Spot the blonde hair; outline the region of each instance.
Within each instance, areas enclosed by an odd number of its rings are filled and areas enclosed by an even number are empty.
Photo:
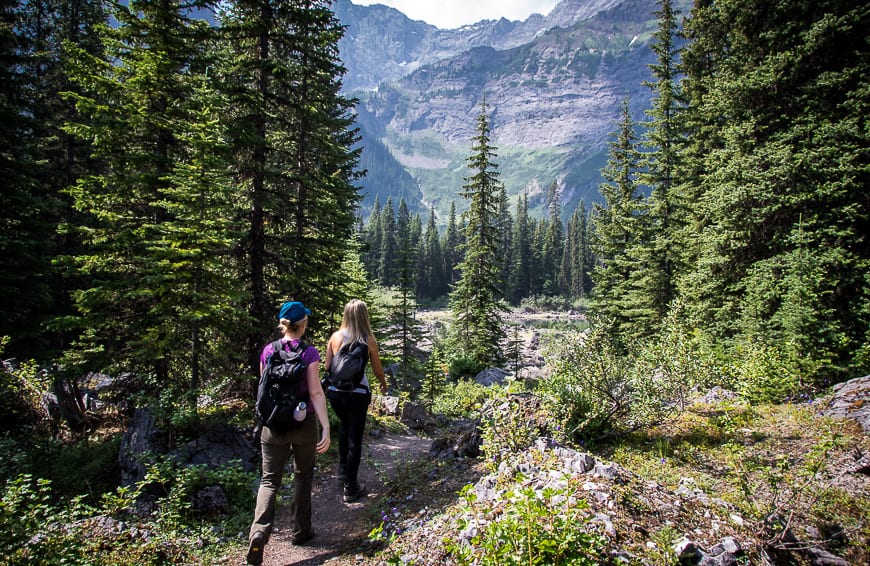
[[[369,336],[373,335],[366,303],[358,299],[353,299],[346,304],[344,310],[341,325],[341,329],[346,330],[348,341],[353,342],[359,341],[366,342]]]
[[[284,318],[280,319],[278,326],[279,330],[281,331],[282,335],[286,335],[292,332],[294,333],[298,331],[307,321],[307,316],[302,319],[296,322],[292,322],[288,319]]]

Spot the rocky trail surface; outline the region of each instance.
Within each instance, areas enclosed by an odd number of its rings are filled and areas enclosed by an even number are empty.
[[[367,435],[363,447],[363,460],[360,470],[360,480],[369,490],[368,496],[354,503],[344,503],[342,499],[342,489],[333,469],[322,458],[318,458],[318,465],[315,475],[312,497],[313,514],[312,521],[316,537],[302,546],[292,544],[289,529],[289,500],[292,491],[287,487],[282,486],[283,501],[279,501],[275,530],[265,549],[263,566],[312,566],[326,564],[336,566],[353,563],[356,552],[368,539],[369,532],[378,524],[378,506],[385,494],[385,479],[395,472],[399,464],[424,457],[429,451],[431,440],[408,433],[382,433],[377,439]],[[244,556],[230,563],[244,564]]]

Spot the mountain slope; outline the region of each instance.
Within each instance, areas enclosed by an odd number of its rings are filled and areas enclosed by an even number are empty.
[[[641,84],[649,78],[648,64],[654,60],[647,43],[656,26],[654,0],[563,0],[548,16],[534,15],[524,22],[486,21],[454,30],[440,30],[422,22],[413,22],[394,10],[383,6],[362,7],[338,0],[335,14],[349,27],[341,49],[348,73],[344,87],[360,98],[359,113],[363,140],[378,139],[419,186],[420,202],[408,202],[412,210],[434,205],[442,223],[453,199],[461,211],[465,205],[457,195],[468,172],[465,163],[478,114],[485,96],[501,178],[511,197],[528,190],[533,212],[541,213],[543,189],[556,181],[562,186],[563,210],[569,216],[581,199],[588,205],[598,199],[599,170],[606,160],[607,144],[617,121],[619,102],[628,95],[635,120],[641,121],[652,93]],[[364,184],[364,215],[380,187],[396,185],[381,168],[371,168]],[[416,191],[402,188],[405,195]]]

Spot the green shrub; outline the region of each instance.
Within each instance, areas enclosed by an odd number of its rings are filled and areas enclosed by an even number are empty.
[[[29,468],[51,481],[52,488],[62,499],[86,494],[92,503],[97,501],[99,494],[116,488],[120,474],[118,455],[121,437],[119,432],[112,437],[104,440],[85,439],[66,443],[51,439],[41,439],[29,447]]]
[[[442,388],[433,401],[431,408],[433,413],[440,414],[453,418],[459,418],[478,415],[482,406],[492,393],[490,388],[469,380],[461,380]]]
[[[168,460],[151,467],[144,481],[134,488],[121,488],[104,494],[98,506],[86,505],[83,495],[69,499],[59,498],[53,491],[51,481],[24,474],[6,482],[0,501],[0,554],[11,564],[80,565],[99,564],[127,565],[213,563],[205,555],[219,550],[217,537],[220,531],[236,533],[247,527],[253,496],[251,490],[254,474],[241,472],[238,465],[217,468],[197,467],[177,468]],[[103,517],[126,518],[146,484],[159,492],[154,513],[147,518],[141,517],[137,524],[142,536],[137,536],[131,532],[103,533],[100,528],[94,528],[94,521],[102,522]],[[205,523],[191,511],[191,497],[196,490],[207,485],[219,485],[227,495],[232,512],[217,525]],[[182,541],[200,540],[211,544],[195,546]]]
[[[458,380],[474,377],[486,367],[475,360],[472,356],[462,353],[458,350],[453,356],[448,358],[449,375],[451,379]]]
[[[503,389],[504,394],[493,395],[486,403],[482,412],[484,418],[481,424],[482,432],[481,450],[484,456],[487,467],[492,470],[497,469],[498,465],[510,455],[525,450],[538,438],[551,435],[549,420],[543,409],[539,398],[530,394],[514,395]]]
[[[551,375],[540,383],[539,391],[558,424],[556,436],[565,441],[576,443],[609,435],[631,418],[631,397],[632,367],[618,353],[602,326],[592,328],[589,332],[569,334],[553,345],[552,350],[547,352],[548,363],[552,369]]]
[[[585,500],[577,499],[569,480],[563,488],[546,487],[538,490],[520,485],[512,488],[500,500],[504,503],[493,509],[492,502],[477,502],[474,492],[468,488],[463,492],[462,515],[459,520],[460,531],[473,533],[468,540],[447,540],[446,548],[460,563],[484,566],[517,566],[533,564],[588,566],[600,564],[604,554],[605,543],[601,537],[587,531],[589,517]]]
[[[95,564],[89,556],[90,546],[83,543],[80,530],[77,521],[91,514],[93,510],[84,505],[80,498],[73,499],[69,505],[56,504],[49,480],[36,478],[29,474],[23,474],[6,482],[0,502],[0,552],[10,564]]]
[[[636,354],[624,354],[613,340],[605,325],[596,325],[583,332],[567,334],[547,352],[548,362],[553,371],[549,378],[542,381],[539,389],[548,409],[560,425],[556,435],[559,439],[574,443],[582,443],[609,437],[661,422],[684,404],[689,393],[694,387],[714,380],[716,373],[711,362],[701,355],[692,337],[676,326],[666,327],[660,335],[642,345]]]
[[[48,422],[49,417],[42,403],[41,392],[50,390],[50,383],[46,378],[45,372],[41,371],[35,361],[29,361],[16,364],[4,362],[0,363],[0,431],[11,431],[21,429],[29,425],[44,425]],[[8,337],[0,337],[0,355],[5,347]]]
[[[722,382],[722,375],[707,344],[708,339],[697,331],[685,325],[682,304],[678,303],[669,312],[659,333],[641,345],[636,355],[636,389],[643,390],[645,394],[635,396],[637,402],[652,402],[651,410],[656,411],[660,399],[664,399],[669,404],[675,404],[681,409],[686,406],[689,395],[695,390],[707,388]]]
[[[782,349],[757,340],[751,340],[737,347],[736,353],[738,357],[734,362],[732,370],[737,391],[745,400],[755,403],[776,403],[781,402],[799,391],[799,381],[797,376],[790,368]]]

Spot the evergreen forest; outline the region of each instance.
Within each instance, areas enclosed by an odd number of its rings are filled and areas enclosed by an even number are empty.
[[[367,219],[359,214],[362,146],[354,115],[355,99],[343,92],[338,42],[345,31],[326,0],[128,0],[0,0],[0,173],[0,315],[0,441],[12,455],[0,468],[3,522],[26,514],[27,502],[49,496],[37,462],[71,447],[84,461],[112,460],[124,424],[137,409],[149,408],[178,441],[208,420],[250,428],[260,349],[276,333],[276,311],[284,300],[301,300],[312,312],[308,340],[319,347],[339,324],[343,307],[351,297],[367,300],[396,396],[430,405],[489,367],[509,368],[518,355],[506,318],[517,307],[581,311],[591,327],[565,348],[555,378],[535,391],[552,402],[552,419],[563,419],[567,444],[614,437],[661,419],[694,388],[728,386],[752,403],[782,403],[813,396],[870,370],[870,4],[856,0],[698,1],[686,15],[660,0],[647,86],[654,97],[643,121],[632,120],[627,98],[613,130],[598,203],[564,211],[560,182],[549,183],[543,217],[530,215],[527,193],[510,202],[500,178],[498,150],[489,128],[490,103],[482,91],[475,138],[469,144],[465,184],[445,219],[410,214],[407,201],[378,197]],[[57,477],[50,478],[77,513],[126,509],[134,496],[100,473],[86,489]],[[81,399],[82,380],[93,375],[123,376],[126,389],[110,419],[92,412]],[[0,528],[0,551],[24,564],[34,557],[17,545],[32,523]],[[187,489],[198,481],[165,463],[151,470],[150,483]],[[232,524],[244,524],[253,507],[243,477],[229,472],[219,479],[241,493]],[[62,537],[41,546],[47,564],[82,563]],[[451,313],[444,332],[427,333],[418,316],[421,307],[438,307]],[[635,383],[623,369],[642,366],[662,379]],[[161,563],[157,546],[138,550],[131,563]],[[189,519],[182,509],[161,517],[169,531]],[[61,411],[53,415],[40,400],[48,391]],[[104,548],[96,563],[121,559]],[[603,372],[594,384],[576,376]]]

